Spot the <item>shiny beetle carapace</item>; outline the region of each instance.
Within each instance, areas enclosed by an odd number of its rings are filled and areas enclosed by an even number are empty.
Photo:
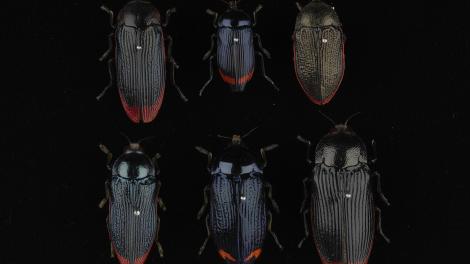
[[[334,8],[319,0],[314,0],[302,8],[297,2],[299,12],[296,22],[293,37],[294,65],[297,78],[304,92],[313,103],[320,105],[324,105],[331,101],[338,89],[343,78],[345,67],[345,55],[344,48],[346,38],[342,30],[342,25]]]
[[[209,204],[209,211],[205,219],[207,236],[199,252],[201,255],[211,235],[220,256],[226,263],[239,264],[246,264],[253,263],[261,254],[267,231],[271,234],[277,245],[282,249],[275,233],[271,230],[272,216],[271,209],[278,211],[278,207],[272,196],[272,186],[263,178],[263,170],[267,164],[266,152],[278,147],[276,144],[260,149],[261,160],[241,142],[243,137],[235,134],[231,139],[231,143],[217,156],[213,156],[212,153],[200,147],[195,148],[208,157],[208,170],[211,176],[211,181],[204,189],[204,204],[197,215],[199,220],[205,213]],[[270,200],[270,205],[266,202]]]
[[[99,145],[100,149],[107,155],[107,168],[112,172],[111,179],[105,182],[105,189],[106,197],[100,202],[99,207],[102,208],[108,203],[108,210],[107,225],[111,246],[111,256],[117,258],[121,264],[143,264],[147,258],[153,246],[156,245],[161,257],[163,257],[163,250],[158,240],[158,236],[160,225],[160,220],[158,212],[158,208],[165,210],[165,206],[159,196],[159,192],[161,184],[158,178],[159,172],[157,164],[157,159],[161,156],[157,153],[152,159],[144,153],[140,143],[130,143],[124,150],[124,152],[111,164],[113,156],[111,152],[103,145]]]
[[[238,8],[239,1],[224,1],[229,7],[224,13],[220,14],[208,9],[207,13],[214,16],[213,25],[216,31],[211,37],[211,49],[204,55],[203,60],[209,59],[210,78],[204,85],[200,91],[201,96],[205,89],[209,85],[213,78],[213,58],[216,57],[218,71],[224,82],[230,85],[232,91],[237,92],[241,92],[245,90],[245,86],[252,78],[254,73],[256,60],[255,59],[257,54],[260,60],[261,71],[265,79],[278,91],[277,87],[270,77],[267,76],[265,70],[264,56],[270,59],[270,54],[262,45],[260,35],[254,32],[253,29],[256,25],[256,14],[263,8],[260,4],[253,13],[252,19],[245,11]],[[255,50],[254,39],[257,39],[258,46],[261,51]],[[214,46],[217,52],[214,55]]]
[[[158,9],[148,1],[137,0],[128,2],[119,13],[115,24],[112,10],[104,6],[100,8],[109,14],[111,26],[115,31],[108,35],[109,49],[101,56],[100,61],[106,59],[112,52],[115,44],[114,58],[108,59],[109,83],[97,97],[98,101],[113,84],[113,67],[115,63],[116,73],[116,83],[121,101],[127,115],[133,122],[137,123],[141,122],[146,123],[153,121],[161,108],[166,86],[166,63],[170,63],[171,82],[183,100],[188,101],[175,82],[175,68],[179,68],[172,56],[172,38],[164,35],[163,30],[168,24],[171,14],[175,12],[174,8],[166,11],[166,19],[163,23]],[[165,47],[165,41],[168,41],[167,51]]]
[[[304,218],[305,237],[299,244],[299,248],[309,235],[307,215],[310,214],[310,221],[313,239],[321,260],[323,264],[364,264],[368,263],[374,240],[376,230],[389,242],[381,230],[381,211],[374,203],[373,177],[377,177],[377,193],[388,206],[388,201],[382,193],[380,183],[380,174],[369,167],[366,146],[360,137],[348,126],[346,120],[345,124],[336,125],[331,131],[320,140],[315,149],[314,157],[310,157],[311,142],[299,136],[298,139],[308,145],[307,156],[307,161],[312,167],[312,175],[303,181],[305,197],[301,207],[301,212]],[[372,145],[375,150],[375,141]],[[375,158],[371,161],[375,162]]]

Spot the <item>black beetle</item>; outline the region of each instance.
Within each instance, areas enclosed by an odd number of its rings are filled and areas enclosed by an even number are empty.
[[[109,83],[97,97],[98,101],[113,84],[113,61],[115,60],[117,85],[122,104],[128,117],[135,123],[143,122],[148,123],[155,119],[161,107],[164,95],[166,82],[166,62],[170,63],[171,76],[170,80],[183,100],[188,101],[175,82],[175,68],[179,67],[172,56],[172,40],[171,36],[164,37],[163,29],[168,25],[171,14],[176,13],[175,8],[167,10],[165,23],[161,23],[161,17],[157,8],[148,1],[136,0],[126,4],[118,14],[116,26],[114,24],[114,12],[105,6],[100,7],[110,15],[110,23],[115,32],[108,34],[109,48],[99,59],[101,61],[107,58],[111,53],[115,42],[115,58],[108,59]],[[168,40],[168,52],[165,51],[165,40]]]
[[[312,165],[312,176],[303,180],[305,197],[301,207],[301,212],[304,218],[305,236],[298,246],[300,247],[309,235],[307,216],[310,212],[310,220],[315,244],[323,264],[339,263],[356,264],[367,264],[370,255],[375,235],[376,228],[388,243],[388,238],[383,234],[381,224],[381,210],[375,206],[372,183],[372,178],[377,176],[377,192],[385,203],[389,205],[388,201],[381,191],[380,176],[378,172],[371,170],[368,164],[367,149],[361,138],[346,123],[337,125],[317,143],[313,162],[310,157],[311,142],[299,136],[298,139],[308,145],[307,154],[307,162]],[[372,141],[372,145],[375,153],[375,141]],[[375,164],[376,158],[370,160]]]
[[[261,162],[242,142],[242,136],[235,135],[231,138],[231,142],[218,157],[213,157],[212,153],[200,147],[195,147],[198,151],[208,156],[208,170],[211,175],[211,183],[204,188],[204,203],[198,214],[198,219],[202,218],[209,204],[211,208],[205,218],[207,237],[199,251],[201,255],[211,235],[215,241],[219,256],[228,263],[244,264],[253,263],[261,253],[267,230],[272,235],[276,244],[282,249],[275,233],[271,230],[272,214],[266,201],[270,199],[272,210],[279,212],[278,205],[272,197],[272,186],[263,179],[263,169],[267,166],[266,152],[275,148],[279,145],[272,145],[261,149]]]
[[[108,203],[108,210],[107,225],[111,242],[111,257],[116,256],[121,264],[143,264],[147,258],[154,244],[156,244],[161,257],[163,257],[163,251],[158,239],[160,224],[158,209],[166,210],[165,206],[159,195],[161,183],[158,179],[159,172],[157,161],[161,156],[157,153],[152,159],[145,154],[140,144],[142,140],[136,143],[130,142],[121,155],[110,166],[113,155],[104,145],[100,144],[99,147],[107,156],[107,167],[112,173],[111,179],[105,182],[105,189],[106,197],[100,202],[99,207],[102,208]]]
[[[213,25],[217,32],[211,36],[211,46],[209,51],[204,55],[203,60],[209,59],[210,78],[204,85],[200,91],[200,96],[213,78],[213,60],[214,56],[213,52],[216,41],[216,54],[219,73],[224,82],[230,85],[233,92],[241,92],[245,90],[245,85],[252,79],[255,67],[255,55],[259,55],[261,66],[261,70],[264,77],[276,90],[279,90],[271,78],[266,75],[265,69],[264,56],[271,58],[270,54],[262,45],[260,35],[254,32],[253,29],[256,25],[256,14],[263,8],[260,4],[253,13],[253,18],[250,18],[248,14],[242,10],[238,8],[239,1],[223,1],[229,6],[227,10],[219,16],[219,14],[213,11],[208,9],[207,13],[214,16]],[[255,51],[254,46],[254,38],[257,38],[259,48],[263,52]]]
[[[333,98],[339,87],[343,78],[345,67],[345,54],[344,50],[346,38],[342,30],[342,25],[336,12],[333,7],[319,0],[314,0],[302,8],[298,2],[297,5],[299,12],[296,22],[293,37],[294,65],[297,78],[303,90],[311,101],[316,104],[321,105],[327,104]]]

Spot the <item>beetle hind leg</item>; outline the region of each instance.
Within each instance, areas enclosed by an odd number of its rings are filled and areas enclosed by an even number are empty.
[[[207,244],[210,237],[209,220],[209,215],[207,215],[205,219],[205,223],[207,235],[203,243],[198,252],[198,255],[202,255],[203,252]]]
[[[379,233],[386,242],[389,243],[391,242],[389,238],[384,234],[382,227],[382,223],[381,219],[382,217],[380,208],[376,207],[377,216],[378,220],[377,226]]]
[[[171,73],[170,80],[172,85],[174,86],[182,100],[185,102],[189,101],[182,91],[180,87],[176,84],[175,75],[175,69],[179,68],[179,66],[174,59],[172,55],[172,49],[173,39],[170,37],[172,36],[167,36],[168,44],[168,56],[171,69]]]
[[[157,230],[155,239],[155,243],[157,247],[158,252],[160,257],[162,258],[164,257],[164,253],[163,248],[160,242],[159,241],[159,236],[160,226],[161,222],[160,217],[157,217]]]
[[[303,216],[304,232],[305,235],[304,236],[298,244],[298,248],[301,248],[303,244],[309,236],[308,223],[307,219],[307,215],[309,211],[308,210],[304,210],[302,213]]]
[[[97,101],[101,100],[101,99],[105,94],[110,87],[112,87],[113,83],[113,79],[114,79],[112,68],[113,64],[113,60],[112,58],[107,61],[108,68],[109,82],[108,84],[103,90],[96,98]]]
[[[276,91],[279,91],[279,89],[272,79],[266,74],[264,59],[264,57],[262,53],[258,51],[257,53],[260,57],[261,68],[263,76],[273,87]]]
[[[268,212],[268,225],[267,229],[269,233],[270,233],[274,240],[274,241],[281,251],[282,249],[283,251],[283,246],[281,245],[277,236],[275,232],[273,231],[272,230],[272,219],[273,217],[271,212]]]
[[[209,59],[209,78],[200,90],[199,92],[199,96],[203,96],[202,95],[209,84],[212,82],[213,78],[213,60],[214,56],[210,56]]]

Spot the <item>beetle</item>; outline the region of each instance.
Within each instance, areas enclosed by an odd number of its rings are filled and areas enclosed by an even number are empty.
[[[271,58],[270,53],[262,46],[261,37],[253,30],[257,23],[256,18],[257,13],[262,9],[262,5],[258,5],[254,12],[252,18],[244,11],[238,8],[239,1],[229,1],[229,2],[222,0],[228,5],[228,9],[221,15],[207,8],[206,12],[214,17],[213,26],[217,32],[211,35],[211,48],[203,55],[203,60],[209,60],[209,79],[198,93],[202,95],[207,86],[210,84],[213,78],[213,59],[215,55],[217,60],[218,71],[223,81],[229,85],[234,92],[243,92],[247,83],[252,79],[255,67],[255,55],[259,55],[261,70],[264,77],[278,92],[279,89],[270,77],[266,75],[264,57]],[[261,51],[255,51],[254,42],[255,37],[257,40],[258,46]],[[216,45],[216,52],[214,55],[214,49]]]
[[[296,21],[295,30],[292,36],[293,40],[294,66],[296,75],[301,88],[312,102],[319,105],[324,105],[330,102],[336,93],[343,79],[345,68],[345,45],[346,37],[342,29],[342,25],[338,16],[333,7],[319,0],[313,0],[302,8],[299,3],[296,3],[299,11]]]
[[[212,236],[217,248],[219,256],[227,263],[246,264],[253,263],[260,256],[266,235],[266,231],[270,233],[278,247],[282,250],[283,248],[271,227],[272,223],[272,216],[271,209],[279,214],[279,208],[276,202],[272,197],[272,186],[263,178],[263,170],[267,164],[266,152],[274,149],[279,145],[270,145],[260,150],[261,160],[257,158],[255,154],[241,142],[245,136],[235,135],[231,138],[231,143],[227,145],[220,155],[216,156],[202,147],[195,148],[209,158],[207,168],[211,176],[211,182],[204,189],[204,203],[197,216],[199,220],[206,214],[205,221],[207,236],[199,251],[199,255],[202,254],[210,237]],[[209,212],[205,214],[209,204]],[[271,203],[268,209],[268,199]],[[228,139],[229,137],[222,137]]]
[[[388,206],[388,201],[381,191],[380,174],[369,167],[369,163],[366,146],[360,137],[347,125],[350,118],[345,123],[336,125],[320,140],[315,149],[313,161],[310,156],[311,142],[298,135],[298,139],[307,145],[307,162],[313,167],[311,176],[303,180],[303,184],[305,197],[300,210],[304,220],[305,236],[298,245],[299,249],[309,235],[307,215],[310,214],[310,221],[314,242],[323,264],[339,263],[356,264],[367,264],[372,249],[376,228],[386,241],[391,242],[383,233],[381,225],[381,210],[375,206],[372,178],[376,177],[377,187],[376,192]],[[371,142],[375,153],[375,141]],[[370,163],[374,163],[377,159],[373,158]]]
[[[158,207],[165,211],[166,208],[162,200],[159,196],[161,185],[159,178],[159,168],[157,162],[161,155],[157,153],[152,159],[147,155],[140,144],[142,140],[135,142],[129,142],[129,145],[124,148],[124,152],[111,163],[113,159],[113,155],[106,146],[100,143],[99,147],[107,156],[107,163],[106,167],[111,171],[111,178],[105,182],[105,191],[106,195],[100,203],[98,207],[103,208],[108,202],[108,209],[107,226],[111,243],[111,257],[116,256],[121,264],[143,264],[146,260],[154,244],[155,244],[161,257],[163,257],[163,250],[158,240],[158,236],[161,222],[158,212]]]
[[[128,117],[135,123],[148,123],[154,120],[160,110],[165,92],[166,78],[166,63],[170,62],[171,84],[175,87],[183,101],[188,101],[175,81],[175,68],[180,68],[172,56],[172,36],[164,36],[163,29],[168,26],[171,15],[176,12],[175,7],[166,11],[166,20],[162,23],[159,11],[153,4],[147,1],[137,0],[128,2],[120,11],[115,25],[113,11],[104,5],[100,8],[109,14],[110,22],[113,32],[108,35],[108,48],[99,60],[102,61],[109,57],[113,50],[114,42],[116,47],[114,57],[108,59],[109,83],[97,97],[99,101],[113,84],[113,64],[116,69],[116,81],[121,102]],[[165,49],[165,41],[169,41],[167,51]]]

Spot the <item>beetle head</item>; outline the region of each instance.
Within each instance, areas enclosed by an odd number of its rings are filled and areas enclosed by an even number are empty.
[[[230,9],[237,9],[238,7],[238,5],[241,0],[228,0],[230,1],[224,0],[220,0],[229,6]]]

